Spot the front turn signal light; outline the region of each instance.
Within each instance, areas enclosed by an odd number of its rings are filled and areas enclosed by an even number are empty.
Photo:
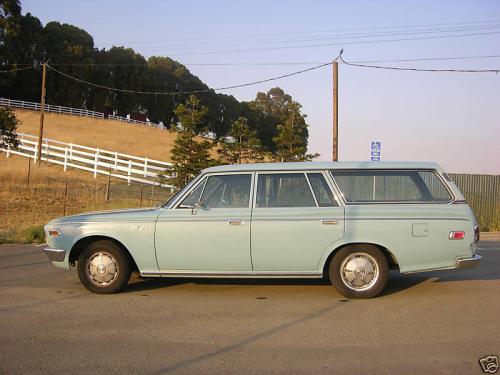
[[[450,231],[448,238],[451,240],[461,240],[465,238],[465,232],[463,231],[452,231],[451,233]]]
[[[56,229],[52,229],[48,231],[48,235],[51,237],[59,237],[61,236],[61,232],[58,230]]]

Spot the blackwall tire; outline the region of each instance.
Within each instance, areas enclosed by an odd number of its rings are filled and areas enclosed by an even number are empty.
[[[388,279],[388,263],[384,254],[376,246],[370,245],[356,245],[345,247],[337,252],[332,259],[329,266],[329,273],[330,281],[340,293],[349,298],[372,298],[380,294],[386,286]]]
[[[132,270],[131,262],[127,253],[118,245],[111,241],[106,240],[102,240],[91,243],[81,253],[78,259],[78,274],[81,282],[90,292],[101,294],[107,294],[119,292],[126,286],[130,278]]]

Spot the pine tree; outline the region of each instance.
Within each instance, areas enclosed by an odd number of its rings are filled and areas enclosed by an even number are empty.
[[[210,157],[209,152],[212,146],[211,142],[199,139],[197,132],[204,129],[203,122],[208,110],[206,106],[200,106],[199,100],[192,94],[186,104],[179,104],[174,111],[180,123],[180,130],[173,147],[172,151],[173,171],[175,176],[170,182],[179,188],[183,186],[199,173],[203,169],[215,163]]]
[[[307,133],[307,124],[302,121],[296,121],[297,118],[304,119],[300,112],[300,104],[296,102],[291,102],[288,106],[289,117],[284,123],[277,126],[278,135],[272,139],[276,145],[276,150],[275,159],[282,162],[299,161],[310,161],[320,155],[318,154],[307,154],[307,136],[304,135]]]
[[[248,124],[248,119],[244,117],[239,117],[233,124],[229,132],[228,137],[223,138],[220,142],[220,149],[218,150],[220,161],[225,164],[237,164],[259,161],[263,159],[263,149],[255,131],[251,130]]]

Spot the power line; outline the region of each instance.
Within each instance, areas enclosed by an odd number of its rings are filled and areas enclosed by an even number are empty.
[[[83,80],[60,71],[47,64],[47,68],[70,79],[74,80],[80,83],[107,90],[134,94],[157,95],[181,95],[202,93],[214,91],[220,91],[237,88],[245,87],[289,77],[307,72],[321,68],[332,64],[334,62],[330,62],[294,72],[261,80],[240,84],[217,88],[200,90],[187,91],[163,92],[139,91],[115,88],[97,84]],[[335,61],[341,56],[339,55],[334,61]]]
[[[426,57],[420,58],[398,59],[368,60],[361,60],[351,61],[351,63],[360,63],[358,64],[369,63],[396,62],[408,62],[454,60],[479,59],[491,59],[500,58],[500,55],[478,55],[476,56],[460,56]],[[213,62],[201,63],[183,63],[180,65],[189,66],[297,66],[304,65],[308,66],[324,64],[326,62],[289,62],[291,61],[283,62],[276,61],[278,62],[244,62],[246,63],[233,62],[211,63]],[[94,67],[101,67],[105,68],[114,67],[150,67],[149,63],[143,64],[131,64],[109,63],[51,63],[51,66],[71,66]],[[6,64],[12,66],[29,66],[29,68],[33,68],[33,64]]]
[[[421,40],[429,40],[440,39],[457,38],[478,36],[495,35],[500,34],[500,31],[492,31],[494,32],[474,33],[451,35],[443,35],[418,37],[387,39],[380,39],[361,41],[342,42],[314,44],[307,44],[292,46],[266,47],[258,48],[224,50],[197,52],[180,53],[168,55],[172,57],[177,56],[204,55],[228,53],[251,52],[262,51],[279,50],[292,49],[311,48],[349,45],[368,44],[377,44],[389,42],[414,41]]]
[[[403,59],[381,60],[376,60],[354,61],[350,63],[357,63],[359,64],[368,63],[395,62],[407,62],[430,61],[454,60],[473,59],[477,59],[496,58],[500,58],[500,55],[485,55],[481,56],[461,56],[441,57],[421,58]]]
[[[263,33],[250,34],[217,36],[205,37],[174,39],[132,41],[128,43],[138,44],[142,43],[175,42],[182,43],[192,41],[221,40],[219,39],[233,39],[274,36],[285,35],[298,35],[313,34],[329,32],[358,31],[365,30],[365,31],[374,30],[396,30],[429,27],[447,26],[474,25],[498,23],[500,20],[487,20],[463,22],[446,23],[424,24],[403,25],[391,26],[378,26],[366,27],[344,28],[340,28],[316,30],[289,31],[287,32]],[[110,43],[105,41],[104,43]]]
[[[434,69],[403,67],[395,67],[375,65],[361,64],[352,62],[348,62],[343,59],[341,54],[339,58],[340,61],[345,64],[351,66],[367,68],[383,69],[390,70],[412,71],[425,72],[446,72],[469,73],[499,73],[500,69],[481,69],[477,70],[469,69]]]
[[[347,34],[319,35],[313,38],[306,38],[302,35],[291,39],[282,40],[276,40],[258,39],[242,41],[236,41],[222,42],[209,43],[200,41],[195,41],[191,43],[172,44],[170,43],[165,44],[161,42],[156,43],[152,46],[145,46],[150,49],[168,48],[169,51],[181,49],[186,47],[191,48],[201,47],[210,48],[216,48],[233,46],[238,47],[250,46],[258,44],[258,46],[269,45],[327,41],[332,41],[350,39],[375,38],[416,35],[433,34],[437,35],[442,34],[462,32],[473,31],[480,31],[496,29],[500,29],[500,23],[494,25],[467,27],[419,29],[395,31],[388,31],[364,33]]]
[[[10,73],[18,71],[26,70],[30,69],[34,69],[34,67],[33,66],[29,66],[27,67],[11,69],[11,70],[0,71],[0,73]],[[17,63],[16,65],[18,65]]]

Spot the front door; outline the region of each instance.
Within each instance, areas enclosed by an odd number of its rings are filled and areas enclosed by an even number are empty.
[[[251,212],[250,199],[252,188],[252,173],[245,174],[217,174],[209,175],[200,181],[182,201],[176,207],[166,210],[159,217],[157,222],[155,240],[157,259],[160,271],[252,271],[250,252],[250,230]]]

